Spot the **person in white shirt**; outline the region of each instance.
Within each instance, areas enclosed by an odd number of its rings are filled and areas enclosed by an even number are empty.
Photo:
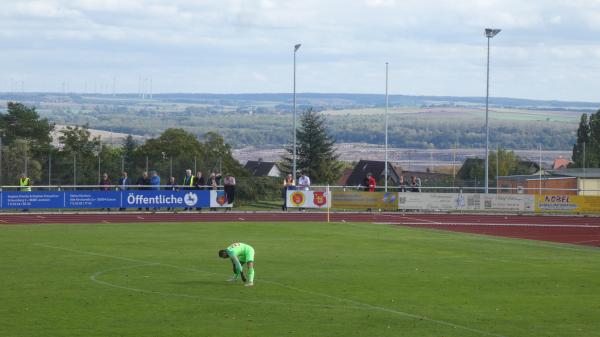
[[[309,190],[310,184],[310,178],[304,173],[302,173],[302,174],[298,180],[298,185],[301,189],[308,190]]]

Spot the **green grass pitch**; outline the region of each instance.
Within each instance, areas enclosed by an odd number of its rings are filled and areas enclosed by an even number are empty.
[[[372,224],[346,223],[307,223],[210,223],[0,226],[0,336],[12,337],[27,336],[136,336],[143,337],[174,336],[278,336],[433,336],[437,337],[502,336],[600,336],[600,250],[576,246]],[[237,240],[250,244],[256,249],[256,287],[248,288],[224,281],[231,275],[231,263],[216,256],[218,250]]]

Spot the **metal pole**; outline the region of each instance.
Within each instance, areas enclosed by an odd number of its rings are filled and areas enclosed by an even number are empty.
[[[586,144],[587,143],[583,142],[583,170],[584,180],[582,184],[581,183],[582,190],[582,194],[585,195],[585,178],[587,177],[586,174]]]
[[[48,186],[51,186],[51,182],[52,166],[51,156],[51,152],[49,152],[48,157]]]
[[[542,192],[542,146],[540,142],[539,147],[539,186],[539,193],[541,196]]]
[[[76,154],[74,154],[73,157],[73,185],[75,186],[77,185],[76,174],[77,174],[76,167]]]
[[[146,156],[146,159],[145,172],[148,172],[149,163],[148,162],[148,156]]]
[[[499,146],[500,145],[496,144],[496,171],[495,175],[496,185],[496,193],[498,193],[499,184],[498,180],[499,172],[499,167],[500,157]]]
[[[2,137],[0,137],[0,187],[3,186],[2,163],[2,156],[3,152],[2,141]]]
[[[125,167],[124,162],[124,156],[121,156],[121,172],[124,172],[125,170],[124,165]]]
[[[197,171],[197,159],[195,155],[194,158],[194,170],[193,175],[195,175]]]
[[[490,53],[490,37],[487,37],[487,66],[486,89],[486,98],[485,121],[486,142],[485,165],[485,173],[484,177],[485,181],[485,194],[488,194],[488,187],[489,181],[488,183],[489,165],[489,75]]]
[[[388,190],[388,108],[389,104],[388,93],[388,71],[389,65],[387,61],[386,64],[386,95],[385,118],[385,166],[384,170],[385,174],[385,192],[389,191]]]
[[[173,161],[171,156],[170,158],[170,171],[169,180],[173,175]]]
[[[299,47],[299,45],[294,46],[293,63],[293,168],[292,175],[295,182],[296,176],[297,165],[296,160],[297,153],[296,136],[296,106],[296,53]]]
[[[98,154],[98,183],[100,183],[101,179],[101,166],[100,151]]]

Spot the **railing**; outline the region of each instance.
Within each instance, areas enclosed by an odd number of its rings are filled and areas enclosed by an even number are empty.
[[[485,194],[476,188],[466,187],[446,187],[420,186],[420,192],[403,191],[403,187],[389,186],[386,192],[384,187],[378,186],[371,192],[363,186],[321,186],[289,188],[284,194],[284,208],[320,209],[335,210],[435,211],[518,212],[535,212],[600,213],[600,190],[594,189],[550,188],[509,188],[489,189],[493,193]],[[180,208],[233,208],[234,193],[225,186],[149,185],[129,185],[125,188],[117,185],[49,185],[45,186],[31,186],[32,191],[20,191],[21,186],[3,186],[0,190],[1,210],[20,209],[101,209],[116,208],[122,209],[133,208],[173,209]]]

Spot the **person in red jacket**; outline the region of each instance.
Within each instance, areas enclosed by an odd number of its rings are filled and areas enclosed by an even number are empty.
[[[374,192],[375,190],[376,185],[376,181],[372,174],[373,173],[368,173],[367,176],[368,180],[368,184],[369,192]]]

